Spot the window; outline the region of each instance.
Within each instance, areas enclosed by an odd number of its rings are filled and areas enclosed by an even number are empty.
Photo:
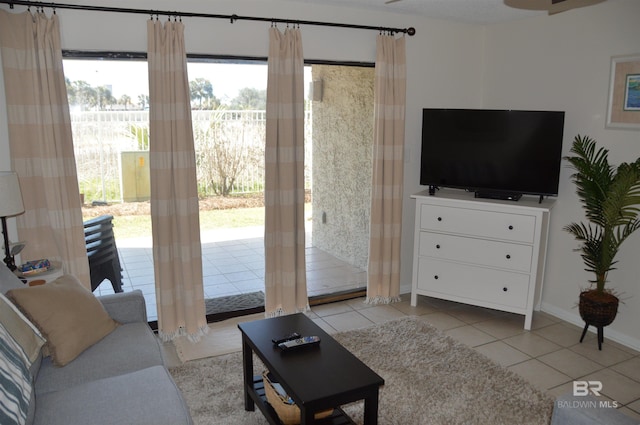
[[[265,59],[190,58],[188,66],[201,213],[205,294],[210,298],[263,290],[264,265],[263,254],[263,172],[267,71]],[[373,68],[369,66],[337,66],[333,64],[309,64],[305,69],[306,141],[305,154],[308,285],[310,296],[359,288],[366,285],[370,192],[373,100]],[[153,267],[150,249],[151,230],[148,201],[150,196],[147,64],[142,54],[126,60],[66,55],[64,60],[80,189],[84,196],[84,218],[110,213],[115,216],[115,231],[125,270],[125,282],[133,286],[148,285],[148,309],[153,317]],[[108,282],[100,286],[109,290]]]

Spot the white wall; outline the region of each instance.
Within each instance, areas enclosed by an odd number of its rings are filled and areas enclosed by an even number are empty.
[[[404,218],[402,252],[402,287],[405,292],[410,290],[412,263],[414,204],[409,195],[425,188],[418,186],[421,124],[421,108],[426,107],[481,107],[523,109],[557,109],[566,111],[565,154],[575,134],[588,134],[610,148],[612,163],[640,156],[640,131],[605,129],[610,57],[614,55],[640,53],[639,0],[609,0],[601,4],[552,16],[535,17],[504,24],[482,27],[408,16],[271,0],[240,1],[158,0],[151,6],[157,10],[179,10],[194,12],[330,21],[397,27],[416,27],[417,35],[406,39],[408,63]],[[575,306],[578,290],[588,279],[570,236],[561,230],[564,224],[583,217],[569,177],[569,170],[563,168],[558,200],[552,216],[543,309],[578,324],[580,320]],[[146,16],[60,10],[63,49],[131,51],[146,51]],[[266,56],[268,23],[241,21],[232,25],[224,20],[185,18],[187,51],[200,53]],[[617,319],[606,331],[607,335],[636,348],[640,348],[640,300],[638,287],[640,236],[634,234],[621,250],[619,270],[610,273],[610,279],[625,299]],[[305,58],[374,62],[376,32],[368,31],[302,26]],[[4,90],[0,86],[0,169],[9,169]],[[66,2],[149,9],[149,2],[142,0],[118,1],[89,0]],[[17,5],[14,11],[25,10]]]
[[[609,88],[611,55],[640,54],[640,2],[636,0],[609,0],[601,4],[551,16],[543,16],[486,28],[485,70],[483,106],[493,108],[566,110],[563,153],[567,155],[575,135],[589,135],[610,150],[610,161],[614,164],[640,157],[640,131],[612,129],[605,128]],[[572,251],[577,246],[573,238],[561,228],[572,221],[583,220],[583,213],[569,177],[571,173],[564,161],[558,198],[552,216],[542,309],[582,326],[576,306],[580,287],[587,287],[592,276],[585,271],[579,253]],[[609,274],[610,285],[620,293],[624,302],[614,323],[605,330],[606,336],[640,349],[640,257],[640,231],[630,237],[620,249],[618,269]]]

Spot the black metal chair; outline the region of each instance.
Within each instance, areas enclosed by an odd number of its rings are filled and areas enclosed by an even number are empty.
[[[108,215],[104,215],[99,217],[85,221],[84,226],[85,241],[90,270],[91,288],[93,292],[106,278],[110,281],[115,292],[123,292],[122,287],[122,269],[120,263],[114,235],[112,221],[114,216]]]

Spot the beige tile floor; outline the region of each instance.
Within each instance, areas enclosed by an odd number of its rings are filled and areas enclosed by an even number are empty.
[[[308,314],[319,326],[329,333],[353,329],[409,315],[418,316],[452,337],[470,346],[509,369],[521,375],[534,385],[554,396],[572,391],[573,380],[598,380],[603,382],[602,394],[608,399],[617,401],[626,414],[640,420],[640,353],[629,348],[605,339],[602,351],[598,351],[596,337],[590,332],[583,343],[579,343],[581,329],[542,312],[535,312],[531,331],[523,330],[524,320],[523,316],[451,302],[424,297],[419,297],[418,307],[410,307],[409,295],[403,295],[401,302],[388,305],[374,306],[364,304],[362,298],[313,307]],[[213,324],[209,343],[205,345],[206,355],[212,356],[240,350],[241,340],[237,322],[262,319],[264,315],[254,315]],[[180,362],[174,354],[173,361]]]
[[[606,339],[602,351],[598,350],[595,335],[590,333],[582,344],[578,343],[581,329],[544,313],[535,313],[531,332],[523,329],[523,316],[419,296],[418,307],[410,307],[409,295],[404,295],[402,302],[380,306],[369,306],[359,299],[313,307],[309,315],[315,322],[329,333],[357,328],[409,315],[419,316],[452,337],[468,345],[522,376],[541,389],[555,396],[571,391],[573,380],[600,380],[603,384],[603,395],[622,404],[621,410],[640,421],[640,353]],[[237,230],[228,235],[218,233],[203,237],[203,269],[206,297],[214,297],[263,289],[264,255],[262,238],[256,236],[261,230],[247,229],[246,235],[239,235]],[[307,248],[307,272],[309,295],[315,295],[365,286],[366,272],[351,266],[312,246],[310,236]],[[118,241],[124,279],[123,290],[141,289],[146,298],[150,321],[156,318],[151,239]],[[252,315],[209,325],[212,331],[200,346],[198,355],[212,356],[240,350],[242,341],[236,324],[241,321],[262,319],[264,315]],[[113,293],[110,283],[105,280],[96,291],[97,294]],[[174,347],[170,345],[166,351],[171,362],[180,362]]]

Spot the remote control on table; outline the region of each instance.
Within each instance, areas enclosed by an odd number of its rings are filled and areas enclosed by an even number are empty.
[[[272,342],[276,345],[278,345],[284,342],[285,342],[301,338],[300,334],[296,332],[291,333],[280,338],[276,338],[272,339]]]
[[[293,340],[287,341],[279,344],[278,347],[285,351],[297,348],[307,347],[319,344],[321,339],[317,336],[306,336],[304,337]]]

